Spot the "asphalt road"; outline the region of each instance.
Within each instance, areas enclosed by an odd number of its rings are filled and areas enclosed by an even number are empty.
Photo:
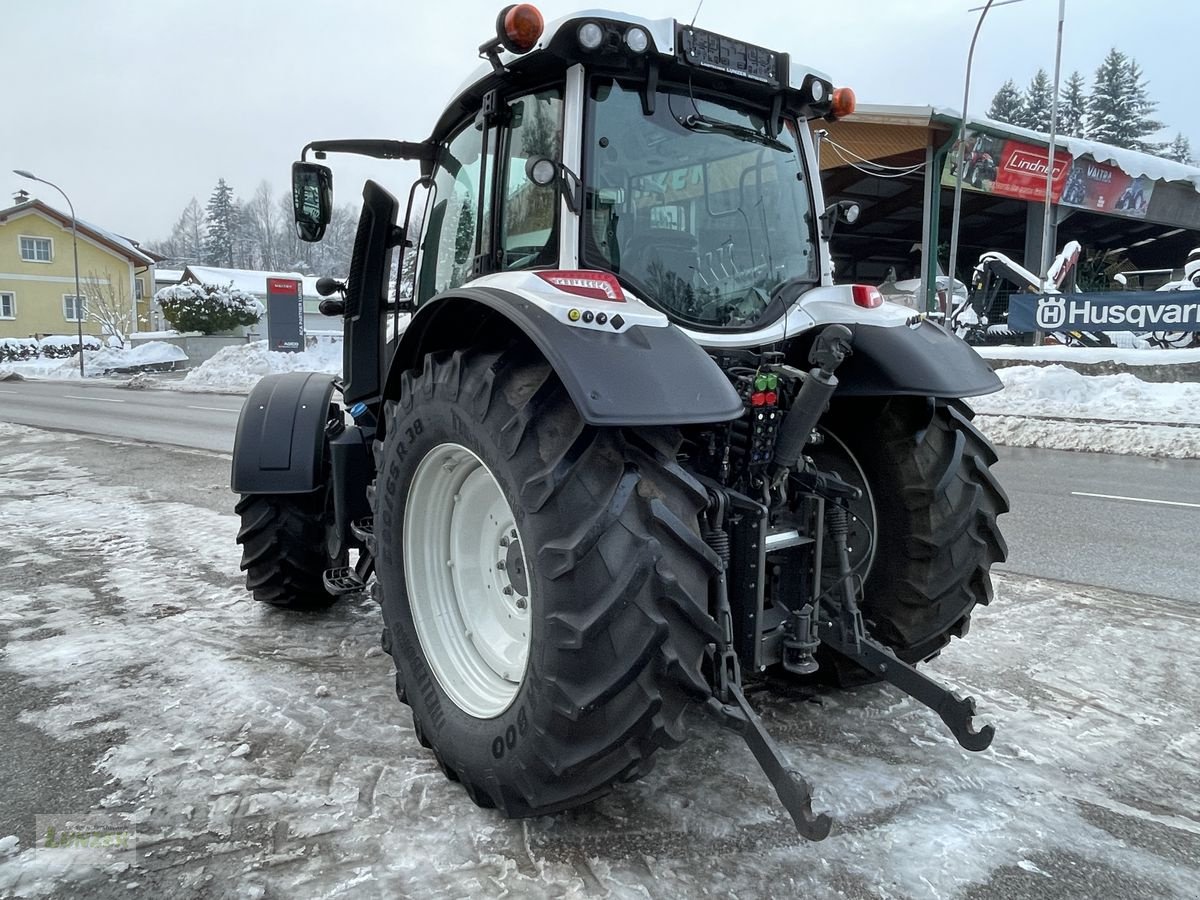
[[[244,397],[234,395],[123,388],[111,383],[48,381],[0,381],[0,420],[19,424],[228,453],[232,451],[234,430]]]
[[[814,781],[816,809],[833,814],[835,832],[820,845],[803,843],[741,738],[695,710],[686,717],[687,743],[658,755],[654,772],[581,809],[518,821],[475,807],[417,740],[409,711],[395,700],[391,660],[379,649],[380,611],[366,596],[347,597],[322,614],[291,613],[254,603],[245,591],[227,485],[228,459],[214,453],[0,425],[0,898],[334,898],[695,898],[875,900],[1195,900],[1200,879],[1200,728],[1200,661],[1193,649],[1200,604],[1074,586],[1016,574],[996,575],[996,603],[977,611],[968,639],[953,643],[926,671],[979,700],[979,711],[997,726],[996,741],[981,754],[962,751],[935,715],[886,684],[818,694],[755,692],[752,700],[790,763]],[[49,823],[65,820],[122,843],[44,846]]]
[[[998,474],[1012,500],[1012,511],[1001,523],[1011,551],[1003,570],[1081,584],[1184,600],[1200,600],[1200,559],[1191,538],[1200,531],[1200,460],[1166,460],[1077,452],[1001,448]],[[232,451],[234,430],[243,396],[120,388],[110,384],[24,381],[0,383],[0,421],[228,453]]]

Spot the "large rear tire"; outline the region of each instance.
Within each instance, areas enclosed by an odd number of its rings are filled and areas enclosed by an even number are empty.
[[[898,396],[881,401],[843,401],[833,407],[825,423],[855,458],[841,464],[842,472],[856,465],[868,484],[874,507],[874,550],[864,587],[863,615],[873,636],[895,649],[899,657],[913,664],[933,657],[955,636],[965,636],[974,606],[992,601],[991,566],[1006,559],[1007,549],[996,519],[1009,508],[1008,500],[990,468],[998,459],[988,440],[971,424],[972,410],[962,401]],[[818,463],[837,468],[838,442],[827,442]],[[844,681],[859,681],[866,672],[839,662],[839,673]]]
[[[327,489],[321,489],[309,494],[285,495],[242,495],[235,508],[242,520],[236,542],[243,545],[242,570],[246,572],[246,585],[255,600],[283,608],[309,610],[325,608],[336,600],[324,589],[323,574],[326,569],[346,565],[347,555],[331,556],[327,546]]]
[[[386,404],[384,439],[376,444],[378,480],[371,492],[377,535],[377,594],[386,624],[384,643],[396,663],[398,695],[411,706],[417,739],[432,749],[446,776],[461,783],[475,802],[513,817],[545,814],[587,802],[650,770],[656,750],[677,745],[684,737],[682,717],[687,702],[710,694],[701,666],[718,633],[707,609],[707,588],[718,560],[697,534],[697,514],[706,502],[705,491],[674,462],[680,438],[675,429],[610,429],[585,426],[551,367],[527,349],[460,351],[425,358],[424,370],[403,375],[400,400]],[[464,528],[480,540],[463,541]]]

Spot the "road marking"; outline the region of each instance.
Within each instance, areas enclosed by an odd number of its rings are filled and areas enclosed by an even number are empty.
[[[16,394],[21,392],[5,389],[0,389],[0,393],[7,393]]]
[[[1072,491],[1071,494],[1075,496],[1126,501],[1200,509],[1200,503],[1195,503],[1179,501],[1162,500],[1115,495]]]
[[[200,410],[214,411],[232,413],[240,413],[240,409],[221,408],[202,406],[190,406],[190,405],[185,408]]]
[[[120,399],[72,395],[62,395],[63,398],[68,399],[75,399],[117,403],[124,403],[126,400]]]

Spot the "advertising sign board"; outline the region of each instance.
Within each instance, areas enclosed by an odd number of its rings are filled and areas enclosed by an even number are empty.
[[[300,281],[295,279],[267,278],[268,336],[268,348],[273,351],[288,352],[299,352],[305,350],[305,342],[302,285]]]
[[[1200,331],[1200,291],[1119,291],[1103,293],[1052,294],[1046,295],[1014,294],[1010,297],[1008,325],[1013,331],[1027,332],[1038,331]]]

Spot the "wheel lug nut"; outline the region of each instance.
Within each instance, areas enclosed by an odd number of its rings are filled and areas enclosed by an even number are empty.
[[[505,560],[499,560],[496,565],[496,569],[501,571],[505,570],[506,566]]]
[[[518,538],[518,533],[515,528],[511,530],[510,534],[512,539],[515,540]]]
[[[509,538],[507,535],[500,538],[499,545],[503,548],[509,547],[510,542]]]
[[[518,596],[515,601],[516,608],[523,610],[527,608],[528,602],[526,598],[522,596]]]
[[[511,585],[505,585],[502,590],[505,595],[511,595],[515,592]]]

